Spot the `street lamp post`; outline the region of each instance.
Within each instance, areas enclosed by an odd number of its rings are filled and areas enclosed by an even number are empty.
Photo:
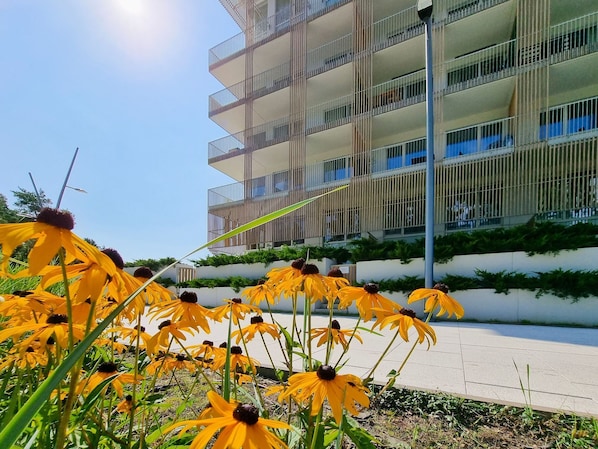
[[[425,209],[425,288],[432,288],[434,284],[433,277],[434,251],[434,120],[433,103],[434,99],[433,76],[432,43],[432,22],[433,0],[417,0],[417,9],[418,15],[425,25],[426,75],[426,186]]]

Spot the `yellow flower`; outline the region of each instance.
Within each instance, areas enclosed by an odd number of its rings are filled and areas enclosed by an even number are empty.
[[[165,349],[169,346],[171,337],[179,340],[186,340],[186,336],[182,331],[190,331],[190,327],[188,323],[182,322],[175,323],[170,320],[165,320],[159,324],[158,329],[159,329],[158,333],[151,337],[147,345],[147,350],[148,354],[154,354],[160,349]]]
[[[180,296],[180,298],[164,303],[157,303],[154,307],[155,310],[150,312],[150,317],[155,318],[164,318],[168,317],[173,322],[183,321],[189,324],[189,326],[196,330],[200,327],[207,333],[211,333],[207,318],[211,317],[212,312],[198,303],[197,293],[185,291]]]
[[[196,364],[189,360],[187,356],[183,354],[179,354],[173,357],[169,354],[158,357],[147,366],[147,370],[148,374],[152,375],[159,371],[160,376],[164,374],[178,370],[186,370],[193,374],[197,369]]]
[[[78,391],[79,395],[83,392],[88,393],[105,380],[109,378],[112,378],[109,383],[121,398],[123,395],[123,387],[125,383],[138,383],[142,380],[140,378],[136,378],[134,374],[123,373],[117,371],[117,365],[111,362],[104,362],[98,366],[97,371],[79,385]]]
[[[329,307],[330,309],[330,303],[336,299],[338,291],[343,288],[349,286],[350,284],[349,280],[345,278],[342,272],[338,267],[329,271],[328,275],[326,276],[324,280],[327,285],[329,291],[328,295]]]
[[[208,340],[204,340],[201,345],[195,345],[187,347],[187,349],[194,359],[200,361],[204,367],[208,367],[211,363],[215,355],[219,352],[218,348],[214,348],[214,343]]]
[[[276,436],[268,431],[266,427],[281,429],[290,429],[290,425],[278,421],[261,418],[258,409],[253,405],[227,401],[211,390],[207,395],[210,405],[210,413],[212,417],[194,420],[183,421],[175,424],[166,429],[166,433],[182,426],[179,436],[196,427],[204,427],[194,439],[188,449],[204,449],[219,430],[220,432],[212,447],[214,449],[286,449],[287,445]]]
[[[254,374],[256,371],[256,365],[260,364],[254,359],[242,354],[242,348],[239,346],[232,346],[230,353],[230,366],[231,372],[235,371],[239,369],[244,372],[248,372],[247,368],[249,367]],[[215,371],[224,367],[226,362],[226,351],[219,351],[215,356],[211,368]]]
[[[70,263],[76,260],[86,261],[93,260],[98,263],[100,259],[100,251],[95,247],[71,232],[74,226],[74,220],[70,213],[49,208],[45,208],[40,211],[35,222],[0,225],[0,243],[2,247],[2,271],[8,273],[9,258],[17,247],[28,240],[35,239],[36,241],[28,256],[29,266],[27,270],[30,275],[37,275],[57,254],[61,246],[66,252],[66,262]],[[106,267],[108,271],[112,267]]]
[[[436,341],[436,336],[433,327],[417,318],[415,313],[413,310],[402,308],[398,313],[383,311],[383,315],[380,316],[373,327],[380,326],[380,330],[390,324],[391,328],[399,327],[399,332],[404,341],[408,342],[408,332],[411,327],[414,327],[418,333],[418,343],[423,343],[424,339],[428,340],[428,347],[430,338],[435,345]]]
[[[231,338],[236,337],[236,343],[238,343],[243,339],[247,342],[252,340],[258,332],[262,335],[266,333],[270,334],[274,339],[280,338],[280,333],[278,328],[276,325],[269,323],[265,323],[262,317],[258,315],[258,316],[251,317],[251,324],[240,330],[236,331],[231,334]]]
[[[45,323],[41,323],[31,322],[20,326],[10,327],[0,331],[0,343],[10,338],[22,338],[27,335],[21,343],[24,347],[29,346],[34,340],[45,341],[52,337],[59,346],[63,348],[67,348],[69,339],[69,329],[67,315],[57,314],[53,314],[48,316]],[[72,324],[73,334],[73,339],[76,341],[83,339],[85,332],[84,326],[77,324]]]
[[[259,307],[252,305],[243,303],[241,298],[224,299],[226,304],[217,307],[211,310],[213,319],[216,321],[220,322],[224,319],[228,319],[230,314],[235,325],[239,324],[239,320],[244,319],[246,314],[253,313],[261,314],[262,312]]]
[[[288,281],[301,276],[301,269],[305,263],[305,259],[300,258],[293,261],[289,267],[279,268],[273,268],[267,273],[268,281],[271,285],[276,286],[277,290],[280,283]]]
[[[125,413],[129,414],[133,411],[134,407],[133,399],[132,395],[128,395],[116,406],[116,411],[120,413]]]
[[[349,338],[354,338],[363,344],[363,341],[355,329],[341,329],[337,320],[332,320],[330,328],[314,328],[311,332],[311,340],[321,337],[317,343],[317,347],[324,345],[330,340],[332,348],[336,344],[341,344],[344,349],[346,350],[349,344]]]
[[[426,313],[431,312],[438,306],[441,306],[437,316],[447,313],[447,317],[454,315],[459,319],[463,317],[464,313],[464,310],[460,303],[450,296],[448,295],[449,289],[445,284],[438,283],[431,289],[424,288],[413,291],[408,299],[408,304],[419,300],[426,299],[424,310]]]
[[[377,317],[380,309],[390,311],[402,308],[397,303],[379,294],[379,288],[377,284],[373,283],[367,283],[362,287],[345,287],[338,291],[338,296],[340,301],[338,307],[340,309],[346,309],[355,301],[356,306],[361,317],[366,322],[372,319],[375,313]]]
[[[279,400],[283,400],[291,396],[299,403],[304,403],[311,397],[311,416],[317,415],[321,409],[326,399],[331,408],[335,421],[340,425],[344,408],[354,415],[360,414],[354,403],[368,408],[370,402],[367,394],[368,390],[362,385],[361,381],[357,376],[349,374],[340,376],[331,365],[321,365],[317,371],[311,372],[294,374],[288,379],[289,386],[287,390],[280,395]]]
[[[278,292],[288,297],[299,292],[303,292],[308,299],[313,303],[325,299],[328,293],[328,286],[323,275],[319,273],[318,267],[313,264],[305,263],[301,269],[300,274],[281,281],[276,287]]]
[[[268,304],[272,305],[277,303],[280,297],[276,293],[271,282],[260,281],[258,285],[244,289],[240,294],[248,299],[250,304],[258,306],[262,301],[266,301]]]
[[[22,369],[27,369],[39,366],[46,366],[48,362],[48,355],[45,348],[41,348],[39,342],[33,342],[33,344],[24,349],[14,350],[4,355],[0,361],[0,372],[4,369],[14,364],[15,367]]]
[[[121,326],[117,326],[107,330],[106,331],[107,334],[116,334],[122,338],[127,344],[132,346],[136,346],[139,341],[139,348],[145,348],[151,338],[149,334],[145,332],[145,326],[137,326],[133,328],[129,328]]]

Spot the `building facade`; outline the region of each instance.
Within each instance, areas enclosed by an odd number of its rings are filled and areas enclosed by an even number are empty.
[[[366,235],[381,239],[424,237],[424,221],[426,146],[424,25],[417,16],[416,0],[220,0],[243,31],[210,50],[210,73],[226,87],[209,98],[209,116],[228,134],[208,144],[209,165],[237,181],[208,191],[209,239],[265,214],[346,183],[348,188],[325,197],[292,214],[215,245],[211,251],[238,253],[251,249],[292,244],[341,244]],[[433,19],[435,234],[525,223],[531,219],[569,222],[598,221],[598,0],[434,0]]]

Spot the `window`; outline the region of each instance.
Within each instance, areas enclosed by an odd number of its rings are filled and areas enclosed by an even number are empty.
[[[477,131],[476,127],[469,128],[451,132],[447,134],[447,157],[452,157],[469,154],[477,152]]]
[[[562,115],[563,111],[561,108],[549,110],[548,115],[546,112],[542,112],[540,116],[540,122],[539,139],[542,140],[563,135],[563,119]]]
[[[283,125],[274,127],[273,131],[274,139],[278,141],[287,139],[289,135],[289,126],[290,125],[287,124]]]
[[[567,107],[567,134],[572,134],[598,128],[598,98],[594,98],[592,99],[572,104]]]
[[[418,139],[420,140],[411,141],[404,144],[405,148],[405,166],[420,164],[426,162],[426,139]]]
[[[265,177],[260,177],[252,180],[252,197],[257,197],[264,196],[266,193],[266,182]]]
[[[502,191],[500,187],[495,185],[488,185],[479,187],[457,194],[452,195],[447,198],[447,202],[445,222],[445,228],[448,230],[466,230],[484,226],[499,225],[501,222],[501,205]]]
[[[288,176],[289,174],[287,170],[282,172],[274,173],[273,176],[273,192],[283,192],[288,191]]]
[[[403,166],[403,162],[402,145],[395,145],[397,146],[388,147],[386,150],[386,170],[390,170],[399,168]]]
[[[393,201],[385,204],[385,219],[384,224],[385,234],[390,236],[394,235],[423,233],[425,230],[424,210],[425,204],[425,199],[412,200]]]
[[[347,210],[339,210],[341,209],[326,211],[324,218],[324,241],[327,242],[344,241],[354,239],[360,237],[360,216],[359,209],[355,208],[351,208]]]
[[[344,105],[339,107],[338,107],[324,112],[324,119],[325,123],[329,123],[349,117],[351,114],[351,105]]]
[[[350,176],[350,169],[349,164],[350,158],[345,157],[325,162],[324,163],[324,182],[330,182],[345,179]]]

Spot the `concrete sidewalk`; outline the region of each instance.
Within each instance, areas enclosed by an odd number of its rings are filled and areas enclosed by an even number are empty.
[[[418,345],[397,380],[395,386],[443,392],[486,401],[524,406],[531,394],[531,407],[543,410],[572,412],[577,414],[598,416],[598,329],[521,325],[446,322],[432,323],[439,341],[427,351],[427,344]],[[343,358],[346,362],[340,372],[365,377],[372,368],[395,334],[387,328],[375,335],[361,330],[362,344],[357,341],[352,342],[349,352]],[[390,370],[397,370],[413,345],[397,338],[375,372],[375,382],[384,383]],[[200,343],[206,339],[213,341],[216,346],[226,339],[227,326],[215,323],[210,334],[199,334],[187,339],[190,344]],[[257,338],[248,345],[249,355],[259,361],[261,366],[269,367],[269,359],[261,339]],[[265,339],[275,364],[284,368],[280,346],[266,334]],[[357,317],[335,317],[343,329],[352,329],[357,322]],[[276,321],[286,328],[291,329],[292,315],[281,313],[274,315]],[[312,315],[312,327],[327,327],[329,317],[322,315]],[[324,361],[325,347],[313,350],[313,358]],[[338,346],[332,353],[331,364],[335,364],[342,352]],[[149,333],[157,332],[158,322],[147,325]],[[301,367],[301,359],[297,357],[294,362],[296,367]],[[359,325],[369,329],[374,322]],[[263,320],[270,322],[269,316],[265,314]],[[250,324],[248,317],[242,326]],[[409,334],[413,342],[416,334]]]

